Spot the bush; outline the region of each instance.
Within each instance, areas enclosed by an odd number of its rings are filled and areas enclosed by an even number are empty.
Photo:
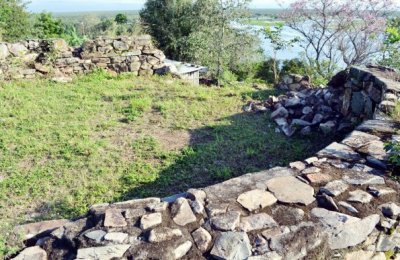
[[[396,167],[400,167],[400,143],[393,141],[392,141],[385,146],[386,152],[387,150],[390,154],[389,158],[389,162],[395,166]]]

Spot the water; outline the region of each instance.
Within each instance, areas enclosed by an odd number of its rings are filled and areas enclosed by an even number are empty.
[[[299,42],[293,44],[293,46],[277,52],[277,60],[287,60],[299,58],[301,61],[304,57],[304,50],[301,46]],[[262,43],[262,47],[266,56],[266,57],[270,58],[274,57],[274,51],[270,41],[266,39],[262,32],[259,32],[258,35]],[[289,41],[297,37],[302,37],[299,33],[290,28],[291,27],[284,26],[281,34],[283,39]],[[252,26],[251,30],[256,32],[261,30],[264,28],[260,26]]]

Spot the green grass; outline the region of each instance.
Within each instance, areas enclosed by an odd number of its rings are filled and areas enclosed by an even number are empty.
[[[270,121],[268,114],[242,113],[242,106],[251,99],[264,100],[275,92],[269,88],[255,89],[247,85],[236,85],[223,88],[194,86],[168,78],[154,77],[148,79],[126,75],[113,78],[101,72],[82,77],[69,84],[59,84],[44,80],[7,82],[0,85],[0,171],[0,239],[0,255],[10,249],[14,244],[5,238],[13,225],[37,220],[74,217],[85,213],[90,204],[115,201],[146,196],[165,196],[184,191],[191,187],[201,187],[246,173],[286,164],[291,161],[305,158],[331,141],[326,138],[322,141],[318,136],[308,138],[296,137],[289,139],[275,132],[275,124]]]

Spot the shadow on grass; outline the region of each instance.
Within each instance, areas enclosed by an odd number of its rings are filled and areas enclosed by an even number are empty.
[[[289,138],[280,133],[275,132],[276,125],[270,119],[270,113],[257,114],[251,113],[242,113],[220,119],[220,125],[211,127],[204,127],[192,131],[189,147],[184,149],[181,154],[172,160],[172,164],[166,167],[158,173],[156,180],[138,185],[132,180],[132,187],[117,200],[125,200],[140,197],[155,196],[164,197],[183,192],[191,188],[200,188],[251,172],[256,172],[278,166],[287,166],[289,162],[306,159],[333,141],[339,139],[339,136],[323,136],[316,134],[308,137],[296,136]],[[129,186],[129,176],[123,176],[120,180],[123,186]]]

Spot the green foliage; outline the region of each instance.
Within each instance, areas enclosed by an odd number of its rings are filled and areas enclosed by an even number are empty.
[[[33,27],[33,35],[38,38],[40,39],[57,38],[61,37],[64,33],[64,26],[60,19],[55,19],[51,13],[40,13],[35,17],[35,21]]]
[[[385,33],[385,37],[384,46],[382,51],[383,53],[383,58],[378,62],[382,65],[391,67],[396,69],[400,69],[400,18],[398,17],[388,19],[387,24],[387,28]]]
[[[0,0],[0,40],[11,42],[27,37],[30,33],[31,28],[29,20],[29,13],[25,10],[26,5],[24,1],[18,0]]]
[[[208,0],[190,1],[186,0],[168,1],[148,0],[140,14],[141,20],[146,32],[152,35],[157,41],[159,46],[166,54],[170,58],[188,61],[201,64],[208,67],[211,75],[212,76],[222,80],[223,75],[230,72],[241,71],[245,71],[244,67],[248,64],[260,60],[259,41],[256,35],[252,34],[245,28],[232,27],[232,23],[239,22],[247,16],[247,5],[249,1],[243,0],[234,0],[226,1]]]
[[[154,37],[157,41],[159,48],[161,48],[168,57],[175,59],[179,59],[184,58],[183,51],[183,47],[186,39],[192,32],[196,30],[195,23],[192,16],[193,14],[193,8],[192,1],[186,0],[178,0],[174,1],[162,0],[148,0],[140,14],[140,18],[145,31]]]
[[[62,36],[62,38],[64,38],[70,46],[81,46],[83,42],[87,40],[87,38],[80,35],[79,34],[76,29],[76,27],[68,25],[65,25],[64,32],[64,33]]]
[[[117,14],[115,18],[115,22],[118,24],[127,24],[128,22],[128,18],[126,14],[118,13],[120,14]]]
[[[389,161],[391,163],[395,166],[398,167],[400,167],[400,143],[394,142],[395,141],[388,143],[385,147],[386,150],[390,152]]]

